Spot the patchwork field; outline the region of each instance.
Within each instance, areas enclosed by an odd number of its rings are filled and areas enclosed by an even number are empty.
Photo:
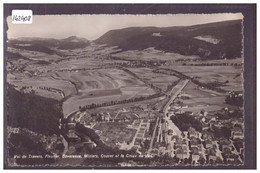
[[[103,103],[118,100],[123,100],[136,97],[151,95],[155,93],[154,91],[141,81],[128,74],[122,70],[116,69],[107,69],[105,70],[101,69],[99,70],[92,70],[76,72],[57,72],[56,77],[57,78],[70,81],[74,84],[77,89],[78,93],[72,96],[66,100],[63,104],[63,111],[65,116],[74,111],[78,110],[79,106],[83,106],[92,104]]]
[[[171,68],[204,83],[217,82],[224,84],[221,88],[227,91],[235,90],[236,91],[242,91],[242,85],[243,77],[241,74],[242,70],[242,66],[234,66],[230,64],[238,63],[242,63],[242,59],[202,61],[197,60],[198,56],[185,56],[174,53],[168,53],[151,48],[146,49],[141,51],[137,50],[132,50],[116,53],[119,49],[116,47],[108,47],[105,45],[99,45],[91,44],[91,46],[79,49],[69,50],[60,50],[53,48],[56,53],[51,55],[46,53],[26,50],[20,50],[13,48],[8,48],[8,52],[19,53],[26,58],[24,59],[13,60],[8,63],[8,70],[7,81],[25,92],[34,92],[34,94],[52,98],[59,100],[63,99],[63,112],[65,117],[71,113],[78,110],[80,106],[84,106],[94,104],[99,104],[130,99],[155,94],[155,92],[150,86],[150,84],[165,91],[171,89],[173,83],[179,80],[179,78],[165,74],[153,72],[154,68],[145,67],[139,68],[123,67],[135,74],[135,76],[110,64],[122,64],[123,61],[126,65],[130,60],[157,61],[165,60],[175,65],[158,66],[158,68]],[[225,96],[213,91],[206,90],[190,84],[182,91],[191,98],[183,101],[189,107],[185,109],[194,111],[200,109],[213,110],[223,108]],[[160,99],[146,100],[139,103],[150,109],[160,110],[164,102]],[[226,66],[189,66],[189,64],[212,63],[225,63],[230,65]],[[111,56],[122,58],[117,60],[111,59]],[[185,66],[181,65],[184,61],[187,65]],[[178,62],[174,62],[179,59],[183,61]],[[122,106],[114,105],[113,108]]]
[[[199,59],[199,57],[197,56],[186,56],[176,53],[171,53],[167,52],[167,53],[163,51],[155,49],[154,47],[150,47],[141,51],[139,50],[132,50],[124,51],[119,53],[113,54],[114,57],[118,57],[130,60],[139,60],[141,59],[147,61],[156,61],[160,60],[171,61],[180,60],[178,59],[184,60]]]
[[[180,99],[180,100],[185,106],[186,107],[182,107],[181,110],[186,111],[190,111],[194,113],[197,113],[201,111],[202,109],[208,112],[213,111],[219,110],[226,107],[234,109],[236,109],[235,107],[227,104],[225,104],[225,100],[226,96],[225,94],[218,93],[214,91],[209,90],[198,87],[194,84],[195,83],[190,82],[188,84],[181,93],[180,97],[181,96],[185,96],[189,98],[187,99]]]
[[[36,76],[32,77],[29,77],[24,74],[19,74],[13,75],[9,74],[8,76],[7,74],[7,81],[11,84],[15,85],[17,87],[16,88],[20,89],[24,88],[25,93],[26,92],[35,92],[35,94],[40,95],[44,97],[53,98],[58,100],[62,99],[62,98],[76,93],[76,89],[75,88],[69,81],[61,80],[57,80],[51,77],[40,77]],[[63,93],[64,95],[60,94]]]
[[[150,83],[157,87],[161,88],[164,92],[166,90],[168,86],[172,84],[174,82],[178,80],[180,78],[177,78],[177,77],[164,74],[159,73],[155,73],[154,74],[153,69],[147,68],[128,68],[128,70],[132,71],[134,73],[139,76],[139,77],[145,81]]]
[[[174,66],[173,69],[178,71],[188,76],[193,77],[194,77],[201,82],[205,83],[216,82],[222,83],[225,84],[219,88],[221,88],[226,90],[229,91],[235,90],[236,91],[242,91],[243,89],[243,77],[241,73],[243,72],[242,67],[240,66]]]

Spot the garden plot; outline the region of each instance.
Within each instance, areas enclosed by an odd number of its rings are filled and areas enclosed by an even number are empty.
[[[131,143],[137,131],[136,129],[128,128],[127,129],[127,124],[118,122],[110,122],[108,123],[97,123],[93,128],[94,130],[98,130],[101,132],[100,136],[102,141],[107,145],[112,146],[110,147],[115,147],[118,142],[121,143],[125,142],[130,143]]]

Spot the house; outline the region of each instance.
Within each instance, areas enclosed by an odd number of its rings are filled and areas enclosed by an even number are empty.
[[[187,148],[186,150],[184,146],[184,148],[180,148],[178,147],[175,152],[176,157],[180,159],[190,158],[189,157],[189,153],[188,155]]]
[[[234,132],[232,136],[232,139],[243,139],[244,137],[243,133],[241,132]]]
[[[189,138],[193,137],[198,138],[200,137],[200,133],[193,128],[191,126],[188,130]]]
[[[236,124],[242,127],[244,127],[244,120],[242,119],[236,119],[232,121],[233,126],[237,125]]]
[[[235,154],[231,153],[232,154],[227,154],[226,157],[227,162],[233,162],[239,157]]]
[[[208,158],[209,162],[211,160],[215,162],[217,157],[216,158],[216,153],[215,149],[211,148],[207,150]]]
[[[103,121],[108,122],[112,119],[109,113],[105,113],[107,114],[101,114],[102,120]]]
[[[172,141],[176,142],[179,138],[179,136],[175,135],[174,134],[171,138],[171,142]]]
[[[211,140],[205,140],[205,147],[206,149],[213,148],[213,144]]]
[[[243,139],[244,137],[242,128],[238,127],[235,127],[231,129],[231,138],[234,139]]]
[[[201,142],[199,138],[196,138],[192,136],[190,139],[190,147],[192,148],[193,147],[197,147],[200,143],[201,145]]]
[[[192,162],[198,163],[197,162],[199,161],[200,157],[200,156],[197,152],[196,154],[192,154]]]
[[[80,138],[76,135],[74,130],[70,129],[65,136],[65,138],[66,140],[71,142],[75,142],[80,140]]]
[[[193,147],[192,149],[191,147],[191,154],[192,162],[196,162],[194,163],[198,162],[199,158],[200,158],[199,149],[197,147]]]
[[[212,141],[213,139],[213,133],[212,132],[204,131],[202,133],[202,139],[206,141],[207,140],[208,140]]]
[[[230,141],[226,139],[221,139],[219,142],[220,145],[222,149],[220,150],[225,151],[223,150],[228,149],[232,151],[232,145]]]
[[[67,129],[71,129],[75,128],[76,123],[70,122],[68,123],[67,124]]]
[[[175,142],[176,147],[180,146],[182,147],[186,146],[184,147],[187,147],[187,142],[184,138],[184,140],[181,138],[177,138],[177,140]]]

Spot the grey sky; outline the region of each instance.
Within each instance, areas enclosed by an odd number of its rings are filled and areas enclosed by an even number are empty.
[[[11,16],[7,17],[8,29],[7,33],[9,38],[28,37],[58,38],[65,38],[71,36],[77,36],[86,38],[90,40],[96,39],[108,31],[114,29],[119,29],[128,27],[139,26],[154,26],[158,27],[179,26],[185,26],[229,20],[242,19],[243,15],[240,13],[223,13],[219,14],[178,14],[174,15],[170,14],[166,15],[33,15],[33,24],[11,24]]]

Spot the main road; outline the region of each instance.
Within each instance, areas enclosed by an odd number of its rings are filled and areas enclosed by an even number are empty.
[[[183,83],[183,85],[179,88],[177,92],[176,92],[172,95],[173,89],[174,91],[174,88],[172,89],[170,94],[171,96],[172,94],[171,98],[170,99],[164,107],[163,111],[165,114],[165,116],[167,112],[168,114],[168,110],[169,106],[172,102],[172,101],[176,99],[176,98],[185,87],[188,83],[189,81],[187,78]]]
[[[181,136],[181,132],[178,128],[170,119],[170,117],[167,117],[167,115],[169,108],[170,105],[176,98],[186,86],[188,84],[189,80],[188,79],[184,81],[183,82],[183,83],[179,89],[173,94],[174,90],[175,87],[174,86],[169,95],[172,95],[168,102],[165,105],[163,109],[164,117],[167,122],[168,129],[172,129],[173,131],[173,135],[176,135]],[[160,118],[158,116],[154,129],[150,144],[148,151],[148,154],[150,154],[152,149],[153,143],[155,136],[157,127],[160,122]],[[160,135],[159,133],[158,135]]]
[[[170,99],[164,107],[163,111],[165,119],[167,122],[168,128],[173,130],[173,135],[176,135],[181,136],[181,132],[178,128],[171,120],[169,116],[167,116],[170,106],[170,105],[176,98],[186,86],[188,84],[189,80],[187,78],[183,83],[181,87],[172,95]]]

